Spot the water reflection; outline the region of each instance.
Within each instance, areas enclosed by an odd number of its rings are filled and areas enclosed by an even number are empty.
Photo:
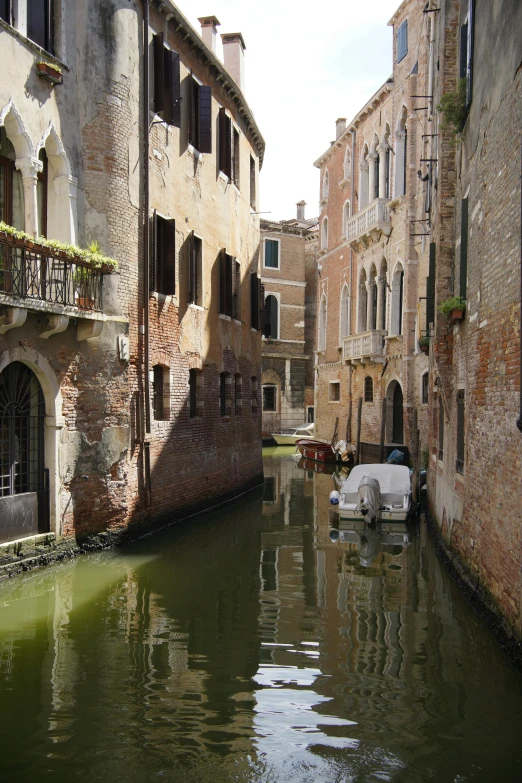
[[[340,524],[328,500],[337,476],[301,468],[293,455],[276,450],[266,454],[266,486],[233,506],[139,542],[121,554],[92,555],[0,586],[0,693],[3,723],[0,738],[3,780],[19,780],[174,781],[334,781],[519,780],[522,682],[481,621],[440,568],[423,527],[403,530],[379,527],[372,531]]]

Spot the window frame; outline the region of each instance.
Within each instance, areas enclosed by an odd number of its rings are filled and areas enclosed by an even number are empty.
[[[465,453],[465,389],[458,389],[456,397],[457,415],[456,446],[456,461],[455,466],[456,472],[460,475],[464,475]]]
[[[368,375],[364,377],[363,397],[365,403],[374,403],[374,381],[372,377]],[[370,388],[370,383],[371,385],[371,391]]]
[[[152,408],[154,421],[170,421],[170,368],[157,362],[152,368],[152,380],[153,402]]]
[[[264,295],[264,324],[263,335],[266,339],[279,340],[280,338],[280,310],[281,306],[279,293],[265,290]],[[269,297],[273,297],[277,303],[276,326],[276,335],[270,334],[267,333],[268,321],[268,315],[266,307],[267,301]]]
[[[152,218],[152,242],[153,246],[152,261],[150,266],[151,278],[150,282],[151,292],[166,296],[175,296],[176,292],[176,233],[175,220],[164,216],[154,210]]]
[[[265,237],[263,241],[263,268],[273,270],[280,271],[281,267],[281,240],[277,238],[269,237]],[[266,254],[267,242],[272,242],[277,244],[277,266],[268,265],[266,262]]]
[[[181,128],[181,90],[180,67],[180,57],[178,53],[166,46],[163,33],[154,33],[152,38],[153,44],[153,80],[154,90],[152,100],[152,107],[155,114],[160,117],[166,124]]]
[[[189,235],[189,254],[188,283],[189,283],[187,300],[190,305],[203,307],[203,239],[193,231]]]
[[[341,403],[341,385],[339,380],[335,380],[333,381],[328,381],[328,403]],[[337,389],[338,394],[337,399],[335,397],[337,393],[334,394],[334,388],[338,388]]]
[[[263,412],[272,413],[278,413],[278,388],[276,384],[272,383],[263,383],[262,386],[262,408]],[[265,404],[266,394],[264,393],[270,390],[273,394],[273,407],[266,407]]]
[[[211,87],[205,85],[200,82],[191,71],[188,78],[188,102],[189,106],[188,117],[188,142],[192,149],[201,154],[212,154],[212,94]]]
[[[421,376],[421,405],[427,405],[429,401],[429,372],[427,369]]]

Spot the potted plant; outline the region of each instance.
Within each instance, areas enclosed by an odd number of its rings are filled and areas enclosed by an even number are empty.
[[[420,351],[426,354],[430,354],[429,353],[430,338],[429,335],[423,335],[419,340],[419,347]]]
[[[38,61],[36,64],[36,69],[38,74],[53,84],[63,84],[63,74],[61,69],[58,65],[44,61]]]
[[[453,296],[443,301],[438,307],[439,312],[446,316],[451,323],[457,323],[463,319],[466,308],[466,300],[460,296]]]

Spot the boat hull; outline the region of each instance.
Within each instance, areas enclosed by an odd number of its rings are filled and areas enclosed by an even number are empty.
[[[299,451],[304,459],[311,460],[322,463],[335,463],[336,459],[336,455],[331,445],[325,442],[310,440],[298,440],[296,444]]]

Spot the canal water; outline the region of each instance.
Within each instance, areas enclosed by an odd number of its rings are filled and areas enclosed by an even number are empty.
[[[227,780],[248,783],[387,781],[522,781],[522,678],[485,625],[438,562],[425,527],[367,534],[341,528],[328,500],[334,478],[299,466],[287,450],[266,450],[264,490],[253,491],[234,504],[140,541],[120,553],[92,554],[0,585],[0,781],[55,781],[220,783]],[[337,530],[341,539],[332,542],[330,530]]]

